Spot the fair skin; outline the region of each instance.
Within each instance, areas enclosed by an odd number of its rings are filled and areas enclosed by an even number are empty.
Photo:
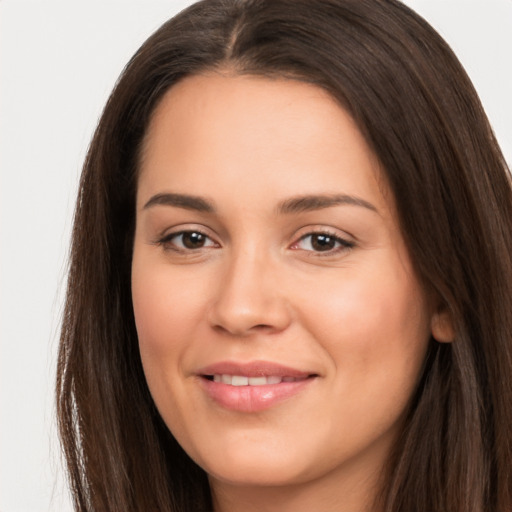
[[[163,419],[184,450],[208,473],[216,511],[327,511],[370,512],[381,469],[401,427],[405,410],[417,383],[431,333],[441,339],[445,333],[433,303],[418,282],[401,235],[392,200],[379,165],[350,116],[322,89],[296,81],[218,73],[187,77],[168,92],[155,111],[144,143],[137,194],[137,215],[132,272],[132,295],[142,361],[149,388]]]

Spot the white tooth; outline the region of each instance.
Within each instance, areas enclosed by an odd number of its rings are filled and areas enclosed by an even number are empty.
[[[231,375],[223,374],[221,376],[221,382],[225,384],[232,384],[232,377]]]
[[[249,378],[245,376],[234,376],[233,375],[231,384],[234,386],[247,386],[249,383]]]
[[[216,382],[220,383],[222,380],[221,375],[217,374],[216,373],[213,377],[213,381]]]
[[[267,384],[277,384],[281,383],[282,379],[280,376],[270,376],[268,377],[267,378]]]
[[[250,377],[248,380],[248,384],[252,386],[259,386],[267,384],[267,378],[264,376],[260,376],[262,377]]]
[[[282,381],[285,382],[293,382],[297,380],[293,377],[283,377]]]

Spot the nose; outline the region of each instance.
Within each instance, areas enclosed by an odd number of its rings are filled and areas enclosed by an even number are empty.
[[[225,270],[218,276],[216,293],[209,312],[209,323],[215,329],[234,336],[246,337],[256,333],[277,333],[287,328],[291,320],[291,313],[285,290],[280,285],[278,276],[279,270],[274,262],[260,254],[256,251],[245,251],[225,262]]]

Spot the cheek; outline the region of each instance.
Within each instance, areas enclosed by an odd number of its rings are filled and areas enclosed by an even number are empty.
[[[328,297],[324,294],[323,307],[317,306],[308,319],[317,326],[317,336],[331,360],[333,371],[332,390],[336,399],[331,402],[334,432],[343,432],[343,440],[339,439],[335,444],[343,449],[343,442],[351,446],[363,446],[364,442],[373,439],[380,439],[383,433],[389,433],[390,439],[398,433],[399,426],[418,381],[428,345],[429,335],[429,322],[422,291],[416,280],[401,270],[393,273],[390,266],[381,266],[388,271],[367,271],[359,275],[354,274]],[[346,422],[347,417],[354,420]]]
[[[183,363],[188,343],[198,325],[198,319],[203,316],[201,297],[204,297],[204,290],[197,288],[197,281],[193,282],[182,275],[179,280],[170,267],[161,261],[156,261],[142,249],[135,249],[132,267],[132,298],[141,359],[148,386],[159,409],[174,396],[170,391],[180,386],[180,379],[183,375]]]
[[[136,324],[141,350],[151,350],[157,352],[161,355],[173,348],[172,352],[175,353],[176,344],[195,326],[202,313],[201,297],[205,295],[203,290],[197,287],[197,279],[193,282],[184,278],[179,279],[164,265],[151,263],[143,264],[134,257],[132,269],[132,297]]]
[[[180,415],[173,414],[178,410],[189,410],[185,401],[188,396],[184,388],[186,381],[185,360],[190,349],[190,340],[197,336],[196,331],[199,325],[199,319],[204,316],[203,307],[205,293],[204,289],[198,289],[196,280],[187,279],[185,272],[177,275],[165,263],[152,261],[151,257],[139,257],[135,250],[132,267],[132,298],[141,359],[146,381],[156,406],[165,422],[174,434],[185,440],[188,436],[187,424]]]
[[[417,380],[424,358],[429,338],[429,318],[423,292],[412,272],[397,262],[384,261],[370,267],[365,267],[363,272],[348,270],[344,279],[336,286],[329,285],[330,292],[326,294],[326,287],[317,290],[305,311],[311,330],[315,330],[317,339],[321,341],[331,358],[333,364],[342,375],[350,375],[350,379],[344,383],[356,391],[358,386],[371,387],[387,386],[391,393],[395,383],[398,391],[401,386],[410,390]]]

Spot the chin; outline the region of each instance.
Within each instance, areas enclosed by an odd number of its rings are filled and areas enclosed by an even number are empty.
[[[260,447],[259,453],[255,453],[249,450],[225,450],[222,457],[211,460],[199,460],[199,464],[207,473],[211,479],[237,486],[275,486],[292,485],[307,480],[307,469],[303,467],[297,457],[292,453],[285,454],[276,451],[270,453]]]
[[[222,467],[205,468],[210,480],[211,479],[222,482],[233,486],[248,487],[280,487],[304,483],[305,477],[297,472],[297,468],[290,468],[282,465],[276,466],[271,464],[263,466],[259,464],[249,463],[240,463],[235,465],[227,464]]]

